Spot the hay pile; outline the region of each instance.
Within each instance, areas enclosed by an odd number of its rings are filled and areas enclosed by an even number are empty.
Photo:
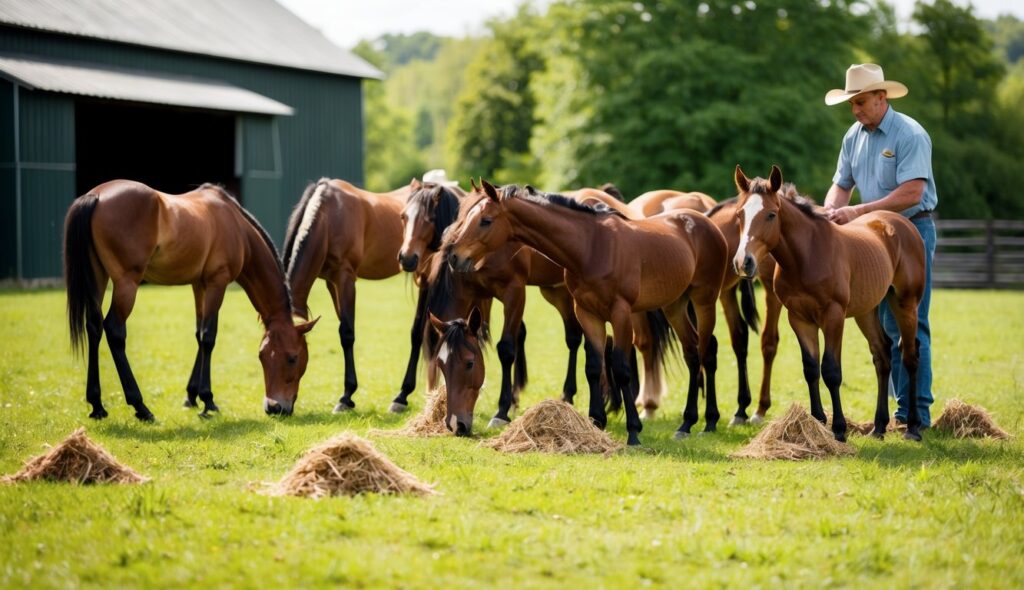
[[[1012,438],[1010,434],[997,425],[991,416],[983,407],[965,403],[955,398],[950,400],[946,403],[943,413],[933,424],[933,429],[951,432],[955,438],[981,438],[988,437],[1005,440]]]
[[[445,424],[447,399],[446,388],[442,385],[436,393],[428,397],[427,402],[422,412],[409,420],[403,428],[391,430],[371,429],[370,434],[388,436],[430,437],[452,435]]]
[[[299,496],[317,499],[327,496],[352,495],[369,492],[388,494],[404,494],[429,495],[434,493],[433,488],[397,466],[376,450],[370,442],[357,436],[346,433],[335,437],[308,451],[278,483],[269,485],[262,493],[273,496]]]
[[[552,399],[543,401],[529,409],[513,422],[497,437],[484,441],[481,445],[501,451],[512,453],[535,451],[567,454],[582,453],[600,453],[609,454],[624,446],[610,438],[608,434],[598,429],[586,418],[580,415],[567,402]]]
[[[746,447],[735,452],[731,456],[737,458],[775,459],[798,460],[802,459],[852,455],[856,454],[856,449],[848,444],[836,441],[832,432],[814,418],[801,406],[794,404],[783,417],[772,421],[754,437]]]
[[[148,478],[121,464],[109,453],[86,436],[84,427],[80,427],[64,440],[44,454],[31,459],[15,474],[0,478],[1,483],[13,483],[26,481],[43,480],[81,484],[104,483],[131,484],[147,482]]]
[[[874,430],[874,422],[870,421],[860,422],[852,420],[847,416],[847,434],[854,434],[862,436],[870,436]],[[906,432],[906,425],[898,422],[891,416],[886,429],[886,433],[897,432]],[[827,412],[827,427],[831,429],[832,419],[832,414]]]

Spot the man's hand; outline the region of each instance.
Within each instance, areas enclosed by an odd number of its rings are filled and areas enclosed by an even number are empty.
[[[855,207],[851,206],[845,206],[837,208],[826,206],[826,214],[829,220],[839,225],[843,225],[848,223],[859,217],[859,214]]]

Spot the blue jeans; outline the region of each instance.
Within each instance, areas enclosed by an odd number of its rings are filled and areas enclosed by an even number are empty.
[[[926,283],[923,297],[918,306],[918,320],[917,337],[919,341],[919,362],[917,376],[917,404],[922,427],[929,427],[931,423],[930,408],[934,400],[932,392],[932,373],[929,314],[932,285],[932,266],[936,244],[936,230],[934,222],[930,217],[911,221],[924,239],[926,263]],[[897,322],[887,302],[883,301],[879,307],[881,322],[886,333],[893,342],[891,353],[892,357],[890,383],[890,392],[897,400],[896,418],[905,423],[908,418],[909,377],[903,365],[899,349],[899,332]]]

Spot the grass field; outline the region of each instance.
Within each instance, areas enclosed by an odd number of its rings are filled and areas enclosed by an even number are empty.
[[[760,587],[1024,588],[1024,442],[957,440],[926,430],[924,444],[853,437],[857,457],[816,462],[761,462],[728,458],[757,432],[754,427],[723,427],[735,409],[735,365],[720,321],[719,387],[723,425],[718,434],[673,441],[683,403],[681,365],[670,371],[671,393],[659,418],[644,425],[642,449],[604,456],[506,455],[478,446],[478,440],[370,437],[379,450],[442,493],[430,498],[367,496],[320,500],[263,497],[248,490],[251,482],[278,480],[306,449],[340,432],[399,427],[405,419],[385,412],[401,381],[408,350],[408,325],[414,302],[408,282],[396,279],[358,284],[357,353],[360,385],[355,413],[331,415],[342,381],[337,325],[323,288],[317,287],[311,306],[324,317],[310,336],[310,362],[293,418],[270,419],[262,413],[262,374],[256,355],[260,331],[255,313],[240,289],[230,290],[222,310],[212,381],[222,415],[205,422],[180,406],[195,349],[191,290],[144,286],[128,327],[129,358],[157,424],[139,424],[125,404],[105,342],[100,358],[108,420],[92,423],[84,396],[84,362],[69,353],[63,291],[0,292],[0,473],[12,473],[46,444],[59,442],[79,425],[119,459],[154,480],[142,486],[73,486],[42,483],[0,486],[0,587],[284,587],[473,588]],[[952,396],[988,407],[1003,427],[1019,436],[1024,432],[1024,293],[937,291],[933,301],[936,408]],[[523,406],[560,394],[565,355],[558,314],[531,291],[526,317],[531,378]],[[865,343],[850,321],[844,351],[844,403],[850,418],[869,421],[873,411],[874,374]],[[796,343],[784,319],[771,416],[780,416],[792,402],[808,404]],[[497,433],[483,429],[496,405],[496,357],[491,350],[487,365],[492,374],[477,407],[476,431],[483,438]],[[625,440],[623,416],[610,420],[613,437]],[[759,383],[760,355],[751,349],[751,375]],[[411,410],[420,411],[423,398],[418,390]]]

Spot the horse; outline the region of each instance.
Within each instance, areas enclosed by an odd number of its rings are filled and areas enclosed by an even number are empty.
[[[714,208],[717,203],[711,196],[700,192],[684,192],[672,190],[662,189],[647,192],[640,195],[628,203],[629,208],[641,217],[648,217],[669,211],[681,209],[691,209],[699,212],[705,213]]]
[[[192,286],[195,301],[197,354],[187,388],[186,407],[195,407],[197,398],[204,402],[203,417],[219,409],[214,401],[211,384],[211,358],[217,335],[218,315],[228,283],[238,281],[261,317],[265,330],[258,354],[264,372],[266,413],[291,415],[308,358],[305,336],[318,320],[293,324],[291,300],[275,246],[264,229],[224,188],[206,183],[190,193],[167,195],[135,181],[116,180],[99,185],[73,202],[66,216],[63,251],[68,317],[73,352],[81,353],[84,340],[88,343],[86,399],[92,406],[91,418],[102,419],[108,415],[102,403],[98,364],[98,344],[105,332],[127,403],[134,407],[136,417],[144,422],[156,419],[145,404],[126,355],[127,321],[132,311],[140,283]],[[108,281],[113,283],[112,301],[105,319],[102,315],[102,305]]]
[[[426,287],[428,292],[426,305],[417,307],[417,322],[425,312],[445,320],[466,317],[473,308],[481,308],[484,319],[488,316],[492,297],[501,300],[505,310],[502,334],[496,349],[502,366],[502,375],[498,409],[488,427],[502,427],[510,422],[509,412],[527,381],[526,359],[524,349],[526,331],[522,318],[525,307],[525,286],[530,285],[538,286],[546,300],[553,305],[562,317],[569,360],[562,398],[571,401],[576,393],[575,367],[578,348],[583,339],[582,330],[572,310],[572,300],[563,283],[562,269],[532,249],[516,243],[508,243],[485,259],[473,273],[452,274],[446,264],[434,264],[427,276]],[[402,214],[404,237],[399,257],[407,271],[415,268],[421,258],[437,252],[443,232],[449,227],[458,211],[460,198],[453,194],[445,194],[441,188],[422,188],[411,196]],[[404,389],[392,403],[392,410],[399,411],[406,409],[409,390]],[[422,350],[428,360],[435,347],[427,346]],[[428,375],[428,382],[433,383],[433,377]],[[418,331],[414,324],[414,339]]]
[[[293,298],[294,313],[305,319],[309,317],[308,296],[317,277],[324,279],[339,319],[339,335],[344,354],[344,391],[334,409],[335,414],[355,408],[352,397],[359,386],[354,358],[356,278],[376,280],[389,278],[400,272],[398,254],[402,241],[401,213],[410,194],[422,186],[415,178],[406,186],[387,193],[375,193],[361,189],[343,180],[322,178],[308,186],[291,214],[286,234],[283,262]],[[418,350],[412,350],[411,357],[412,377],[407,373],[405,382],[415,382],[415,360]]]
[[[735,221],[741,228],[741,239],[733,260],[735,272],[749,278],[757,272],[758,262],[768,254],[777,262],[772,283],[776,294],[789,313],[790,323],[800,344],[805,379],[808,385],[812,415],[824,424],[826,420],[819,393],[819,377],[823,379],[831,397],[833,413],[832,428],[836,440],[844,441],[847,426],[839,396],[842,382],[841,350],[845,318],[853,317],[868,342],[877,376],[877,399],[873,436],[882,438],[889,420],[887,395],[891,345],[882,328],[877,307],[885,298],[893,311],[899,327],[901,357],[910,377],[908,426],[904,438],[920,442],[920,418],[916,404],[916,375],[918,356],[916,337],[917,307],[925,287],[925,258],[923,242],[913,225],[900,214],[884,211],[870,212],[845,225],[835,225],[805,200],[780,195],[782,172],[774,165],[767,181],[762,178],[748,179],[738,165],[733,178],[740,193]],[[824,354],[819,358],[819,328],[824,334]]]
[[[575,311],[590,347],[597,353],[587,359],[585,370],[590,388],[590,418],[601,428],[606,422],[600,386],[605,351],[606,321],[613,325],[612,368],[612,392],[626,407],[627,445],[638,445],[642,426],[630,392],[631,368],[627,360],[632,353],[633,313],[661,308],[684,346],[684,354],[690,373],[687,406],[677,437],[687,436],[697,420],[697,390],[704,383],[707,397],[706,431],[714,432],[719,418],[714,385],[717,345],[714,335],[715,307],[726,267],[727,245],[719,230],[707,218],[692,212],[681,212],[633,221],[607,208],[588,206],[556,194],[538,192],[531,187],[503,186],[500,196],[494,186],[484,181],[471,194],[472,204],[463,207],[457,227],[445,239],[450,248],[449,261],[456,270],[468,271],[487,253],[514,239],[534,248],[563,267],[566,284],[575,302]],[[690,300],[695,304],[697,329],[695,334],[685,311]]]
[[[468,436],[471,432],[471,426],[474,406],[484,382],[484,360],[480,344],[484,340],[481,313],[477,308],[473,308],[467,319],[458,318],[445,322],[429,313],[429,323],[438,340],[438,351],[432,362],[437,371],[441,372],[445,378],[447,403],[445,421],[446,427],[458,436]]]

